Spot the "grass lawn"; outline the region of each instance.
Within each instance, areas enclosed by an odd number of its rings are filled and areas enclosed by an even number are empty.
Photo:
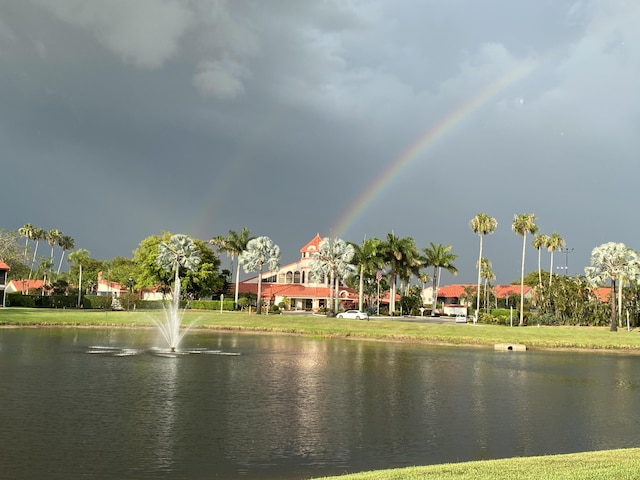
[[[492,480],[499,479],[542,480],[557,479],[570,480],[587,479],[591,480],[630,479],[640,479],[640,448],[635,448],[564,455],[546,456],[493,460],[436,465],[366,472],[335,477],[323,477],[324,479],[347,480],[424,480],[428,479],[449,480]]]
[[[620,328],[618,332],[610,332],[608,327],[511,327],[491,325],[421,323],[391,319],[373,319],[369,321],[328,318],[320,316],[280,315],[258,315],[245,313],[189,310],[184,312],[183,323],[188,324],[195,321],[195,327],[226,330],[301,334],[324,337],[344,337],[366,339],[493,347],[495,343],[518,343],[526,345],[528,349],[552,349],[557,348],[617,351],[640,354],[640,331]],[[106,311],[96,310],[5,308],[0,310],[0,325],[29,326],[73,325],[78,326],[153,326],[153,317],[158,318],[163,314],[159,311]]]

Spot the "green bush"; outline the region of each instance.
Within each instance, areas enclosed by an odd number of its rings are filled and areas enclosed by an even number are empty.
[[[33,297],[29,295],[23,295],[20,293],[10,293],[6,295],[5,303],[6,301],[6,306],[17,307],[22,307],[35,308],[35,301]]]
[[[113,301],[112,296],[85,295],[82,299],[82,304],[85,309],[110,309]]]
[[[193,309],[206,310],[220,310],[220,300],[194,300],[189,303],[189,308]],[[222,309],[230,311],[234,309],[234,301],[230,299],[223,301]]]
[[[64,295],[53,295],[49,296],[39,296],[35,298],[35,303],[36,307],[47,308],[71,308],[76,307],[77,303],[77,297],[73,297]]]

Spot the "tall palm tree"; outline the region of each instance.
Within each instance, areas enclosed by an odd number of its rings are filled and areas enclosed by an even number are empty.
[[[45,230],[39,227],[34,227],[31,232],[31,240],[35,243],[34,250],[31,262],[30,270],[29,279],[31,279],[32,274],[35,264],[39,242],[40,240],[44,240],[46,238],[46,234]]]
[[[61,273],[60,272],[62,263],[64,258],[65,252],[74,248],[75,244],[74,239],[67,235],[62,235],[58,241],[58,245],[62,250],[60,261],[57,270],[57,274]]]
[[[45,238],[47,242],[51,247],[50,259],[53,265],[54,253],[54,247],[58,242],[62,235],[61,231],[57,229],[51,229],[45,232]]]
[[[435,310],[437,299],[437,293],[439,274],[440,269],[444,268],[452,274],[457,275],[458,270],[453,264],[458,255],[451,253],[452,246],[450,245],[435,244],[430,241],[430,247],[424,248],[423,266],[428,267],[433,267],[433,275],[432,279],[433,283],[432,300],[432,307],[431,311],[432,316],[435,316]]]
[[[413,268],[419,268],[421,263],[419,253],[413,238],[409,237],[399,238],[392,232],[387,234],[387,239],[381,244],[381,253],[384,260],[390,267],[390,302],[389,306],[390,314],[395,313],[395,308],[396,286],[398,277],[401,273],[405,277],[407,271]]]
[[[492,270],[492,262],[484,256],[481,260],[481,264],[480,268],[482,277],[484,280],[484,292],[485,300],[484,302],[486,311],[488,308],[488,289],[489,285],[488,282],[497,278]]]
[[[78,286],[78,300],[77,305],[78,309],[81,305],[82,293],[82,283],[83,265],[86,264],[89,258],[89,254],[90,252],[86,249],[81,248],[69,254],[69,260],[71,261],[79,267]]]
[[[232,272],[234,268],[234,261],[247,249],[247,245],[250,240],[254,238],[250,236],[250,230],[246,227],[241,230],[240,234],[232,230],[230,230],[227,237],[219,236],[211,239],[210,243],[215,246],[221,251],[225,252],[231,257],[232,263]],[[239,260],[236,266],[235,281],[234,306],[237,306],[238,302],[240,263]]]
[[[545,234],[540,234],[536,233],[532,242],[530,245],[537,249],[538,253],[538,269],[539,285],[540,289],[542,285],[541,266],[541,252],[542,248],[547,248],[550,237]]]
[[[21,236],[25,238],[24,255],[24,259],[25,263],[29,260],[27,259],[28,247],[28,243],[31,239],[33,235],[34,228],[32,224],[23,224],[23,227],[19,228],[18,232]]]
[[[353,264],[359,267],[359,310],[363,311],[363,300],[364,282],[365,276],[369,276],[373,277],[376,273],[378,269],[382,268],[384,263],[380,255],[380,249],[381,241],[376,237],[368,239],[364,239],[361,246],[356,244],[351,243],[354,249]]]
[[[262,272],[265,265],[267,265],[269,269],[274,271],[278,269],[280,257],[280,249],[268,236],[259,236],[248,241],[246,250],[239,255],[239,260],[243,265],[244,272],[258,272],[257,310],[257,314],[261,314],[261,308],[262,300],[261,296],[262,288]]]
[[[517,234],[523,237],[521,272],[520,295],[520,313],[519,326],[524,326],[524,279],[525,257],[526,241],[527,233],[535,234],[539,228],[535,223],[535,214],[516,214],[512,223],[512,230]]]
[[[483,250],[483,237],[488,234],[492,234],[496,229],[498,224],[496,219],[484,213],[478,213],[470,222],[470,227],[474,233],[478,235],[480,239],[480,244],[478,262],[477,266],[478,270],[477,285],[477,296],[476,313],[474,317],[474,323],[477,322],[479,310],[480,310],[480,294],[481,274],[481,270],[480,268]]]
[[[550,252],[550,262],[549,283],[549,287],[551,287],[553,275],[553,265],[554,251],[559,250],[565,246],[565,242],[563,238],[557,233],[553,232],[549,238],[547,244],[548,251]]]

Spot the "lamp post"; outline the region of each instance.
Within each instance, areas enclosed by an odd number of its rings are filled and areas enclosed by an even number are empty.
[[[565,258],[564,275],[566,276],[568,273],[568,255],[574,251],[574,248],[570,248],[570,249],[565,247],[560,249],[559,252],[565,254]]]

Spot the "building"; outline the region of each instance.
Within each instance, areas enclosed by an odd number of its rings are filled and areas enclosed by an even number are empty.
[[[316,311],[321,308],[327,308],[330,296],[329,283],[327,279],[321,282],[314,282],[311,278],[311,264],[314,252],[318,251],[322,239],[318,234],[300,249],[301,257],[298,261],[282,266],[276,271],[263,272],[261,294],[263,302],[269,305],[277,305],[286,299],[290,301],[291,309],[296,310]],[[343,307],[352,307],[358,300],[358,293],[346,286],[341,284],[338,288],[338,297]],[[257,295],[258,275],[239,282],[239,294],[253,293]]]
[[[4,261],[0,260],[0,298],[2,303],[2,307],[5,307],[6,303],[6,293],[8,293],[6,290],[8,275],[10,268]]]
[[[103,272],[98,272],[98,280],[96,288],[96,294],[99,296],[106,296],[110,295],[117,298],[123,293],[126,293],[128,290],[127,286],[120,284],[116,282],[110,281],[103,278]]]
[[[441,286],[437,291],[437,306],[446,314],[454,306],[470,304],[466,301],[465,289],[469,289],[474,296],[477,288],[477,284],[450,284],[452,285]],[[496,285],[493,292],[497,299],[507,299],[513,295],[520,295],[520,285]],[[431,304],[433,296],[433,287],[429,286],[423,290],[422,298],[425,304]],[[524,284],[524,295],[525,299],[530,300],[533,294],[533,288]]]
[[[12,280],[7,284],[6,289],[6,293],[14,293],[18,292],[26,296],[30,292],[42,292],[44,284],[44,281],[41,279],[20,279],[18,280]]]

